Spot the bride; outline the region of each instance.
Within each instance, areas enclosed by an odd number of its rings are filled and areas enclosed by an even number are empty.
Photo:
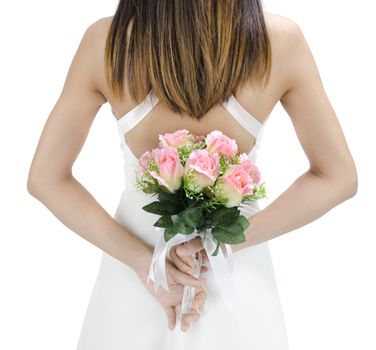
[[[62,92],[46,121],[30,168],[27,186],[29,193],[40,201],[67,227],[103,251],[101,265],[82,328],[78,349],[102,350],[129,349],[155,350],[178,349],[177,341],[190,350],[228,349],[287,350],[287,343],[284,322],[267,241],[315,220],[335,206],[355,195],[357,188],[357,171],[337,117],[324,90],[314,59],[300,27],[291,19],[262,11],[261,0],[213,1],[120,0],[115,15],[96,20],[86,29],[69,69]],[[239,288],[242,308],[230,311],[223,307],[207,256],[203,254],[204,262],[199,279],[192,276],[194,255],[204,250],[199,238],[173,247],[169,258],[165,260],[169,290],[154,290],[154,284],[146,282],[157,236],[153,229],[154,217],[140,208],[151,201],[144,193],[135,191],[133,173],[136,162],[146,151],[155,148],[160,134],[185,129],[201,136],[217,129],[237,141],[240,153],[247,153],[254,162],[268,116],[279,101],[291,119],[300,143],[309,161],[309,169],[298,177],[291,186],[262,211],[256,204],[245,209],[250,225],[246,232],[246,242],[231,246],[235,261],[234,280]],[[108,101],[119,133],[124,156],[125,186],[115,216],[110,215],[72,174],[72,167],[83,146],[97,112]],[[190,312],[183,315],[180,325],[176,326],[185,286],[191,286],[197,289]]]

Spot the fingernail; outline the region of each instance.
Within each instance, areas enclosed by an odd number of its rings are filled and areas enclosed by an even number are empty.
[[[186,322],[183,326],[183,331],[185,331],[186,332],[192,323],[192,321],[190,321]]]

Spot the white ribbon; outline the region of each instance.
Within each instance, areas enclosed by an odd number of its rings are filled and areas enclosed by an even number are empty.
[[[225,244],[227,255],[227,260],[223,253],[219,247],[217,256],[210,255],[215,251],[217,244],[213,237],[210,229],[203,231],[197,231],[196,229],[190,234],[186,234],[178,233],[166,242],[164,238],[163,232],[160,232],[160,237],[155,247],[147,281],[148,284],[150,278],[155,284],[156,292],[161,284],[166,291],[169,291],[166,273],[166,257],[170,258],[169,251],[174,246],[191,240],[200,236],[203,242],[203,246],[209,259],[210,264],[221,295],[228,309],[231,310],[234,302],[238,299],[237,291],[232,279],[233,267],[234,266],[232,249],[230,245]],[[195,295],[195,287],[185,285],[180,316],[184,313],[189,313],[190,307]],[[195,259],[195,266],[194,277],[198,278],[201,270],[202,262],[202,257],[199,252],[198,259]],[[161,231],[161,228],[155,227],[156,231]]]

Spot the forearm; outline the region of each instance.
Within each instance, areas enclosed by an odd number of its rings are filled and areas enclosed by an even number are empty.
[[[66,180],[62,180],[52,183],[45,181],[33,186],[34,190],[29,192],[47,207],[63,224],[88,241],[112,256],[126,264],[137,272],[146,267],[151,253],[151,248],[139,238],[129,232],[106,212],[89,192],[72,176]]]
[[[288,232],[292,231],[313,221],[320,217],[334,207],[352,196],[351,186],[340,182],[334,178],[330,179],[316,175],[309,170],[295,180],[290,187],[271,203],[266,207],[249,218],[250,225],[245,232],[246,241],[240,244],[231,245],[233,252],[271,239]]]

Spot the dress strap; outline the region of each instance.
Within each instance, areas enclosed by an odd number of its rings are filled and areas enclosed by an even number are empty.
[[[151,89],[143,101],[138,105],[128,112],[123,116],[121,118],[117,119],[114,113],[113,113],[118,123],[120,128],[124,134],[126,133],[136,126],[142,119],[146,117],[159,101],[158,97],[154,93],[152,89]]]
[[[230,114],[233,117],[251,134],[257,139],[260,132],[264,125],[259,121],[242,106],[232,93],[228,99],[229,100],[223,101],[223,105],[227,110]]]

